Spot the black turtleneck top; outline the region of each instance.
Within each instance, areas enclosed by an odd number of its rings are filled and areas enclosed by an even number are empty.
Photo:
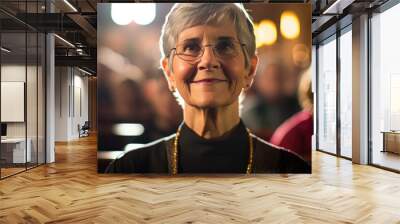
[[[179,160],[178,172],[189,173],[245,173],[247,167],[249,155],[249,141],[248,134],[245,127],[241,121],[240,123],[222,136],[216,138],[208,139],[203,138],[195,133],[195,132],[183,123],[179,140],[179,146],[178,150],[179,156]]]
[[[246,170],[249,158],[249,134],[241,120],[240,123],[222,136],[216,138],[208,139],[202,138],[186,125],[182,123],[178,146],[178,173],[246,173]],[[172,161],[171,157],[174,144],[175,134],[148,144],[140,148],[125,153],[110,163],[106,170],[107,173],[171,173],[171,165]],[[251,134],[253,145],[254,155],[253,172],[258,173],[311,173],[311,167],[297,155],[283,148],[278,147],[266,142]]]

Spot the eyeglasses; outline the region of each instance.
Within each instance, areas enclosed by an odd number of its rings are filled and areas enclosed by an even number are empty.
[[[233,58],[239,55],[241,50],[241,47],[246,45],[237,41],[228,39],[219,40],[214,44],[202,45],[197,41],[188,41],[185,43],[179,44],[174,48],[170,51],[175,50],[175,54],[181,59],[188,62],[193,63],[198,62],[203,55],[206,47],[212,47],[213,52],[216,57],[222,60],[225,60]]]

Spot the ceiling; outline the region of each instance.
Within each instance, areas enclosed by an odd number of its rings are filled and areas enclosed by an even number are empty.
[[[38,33],[51,32],[56,33],[55,44],[56,66],[61,65],[78,66],[96,74],[96,26],[97,28],[96,3],[102,1],[90,0],[68,0],[72,7],[62,0],[50,0],[46,8],[46,1],[28,0],[0,0],[0,24],[2,32],[2,45],[13,50],[1,59],[9,62],[18,63],[23,60],[36,57],[36,51],[41,50],[44,46],[40,43],[36,43]]]
[[[97,39],[96,35],[97,25],[97,14],[96,7],[97,3],[120,2],[122,1],[92,0],[47,0],[48,4],[46,9],[45,0],[0,0],[0,22],[2,33],[2,45],[7,47],[13,49],[15,58],[18,58],[18,54],[22,55],[28,53],[28,59],[30,53],[34,53],[37,45],[36,41],[32,40],[33,35],[29,35],[25,41],[25,31],[32,32],[55,32],[60,38],[55,38],[56,65],[66,65],[79,66],[95,73],[96,69],[96,49]],[[312,19],[312,27],[313,39],[320,35],[339,20],[350,14],[353,15],[364,10],[377,7],[388,0],[286,0],[268,0],[261,2],[278,3],[311,3],[313,16]],[[332,5],[336,4],[335,8],[332,13]],[[330,9],[329,13],[325,13],[329,7]],[[61,39],[65,40],[72,44],[67,43]],[[25,49],[26,42],[28,47]],[[10,60],[14,57],[9,56]]]

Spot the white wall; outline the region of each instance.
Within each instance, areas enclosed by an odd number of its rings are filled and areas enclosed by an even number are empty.
[[[32,153],[32,161],[35,162],[38,157],[39,159],[38,163],[44,163],[44,152],[45,148],[44,135],[45,134],[44,127],[45,123],[44,116],[44,86],[42,68],[41,66],[33,66],[29,65],[27,66],[19,64],[3,64],[1,67],[1,80],[5,82],[24,82],[26,89],[26,105],[24,104],[20,110],[27,116],[25,121],[21,122],[7,122],[7,137],[12,138],[25,138],[25,134],[29,140]],[[6,111],[13,109],[9,107],[2,107],[1,110],[13,113],[13,111]],[[7,96],[3,94],[2,98]],[[37,157],[37,152],[40,155]]]
[[[73,85],[74,85],[74,110],[75,111],[72,126],[73,127],[72,131],[72,135],[78,137],[78,130],[77,128],[78,124],[83,125],[85,121],[88,121],[88,78],[87,76],[83,77],[81,73],[76,73],[77,70],[75,70],[74,81]]]
[[[88,119],[88,78],[82,75],[85,75],[75,68],[69,67],[56,67],[56,77],[55,108],[55,122],[56,124],[55,141],[67,141],[79,138],[78,128],[78,124],[83,125]]]
[[[25,65],[2,65],[1,68],[1,81],[11,81],[26,82],[25,78],[26,74],[26,69]],[[7,136],[10,137],[25,137],[25,122],[7,122]],[[36,68],[32,66],[28,66],[27,68],[28,74],[32,72],[34,68],[36,73]],[[36,92],[28,92],[27,95],[28,97],[32,96],[36,97]],[[1,108],[1,110],[7,110],[7,108]],[[27,119],[30,120],[30,118]]]
[[[66,67],[56,67],[55,70],[55,141],[68,141],[68,116],[69,118],[68,110],[69,104],[68,102],[69,98],[68,94],[69,78],[70,80],[69,73],[69,69]]]
[[[1,77],[2,81],[21,81],[25,82],[25,65],[2,65],[1,68]],[[28,66],[28,70],[33,68]]]

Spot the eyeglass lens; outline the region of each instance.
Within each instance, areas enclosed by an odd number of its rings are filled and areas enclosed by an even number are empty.
[[[237,56],[240,51],[240,47],[241,47],[240,43],[230,39],[224,39],[218,40],[215,44],[203,45],[198,41],[187,41],[181,44],[178,44],[176,48],[176,55],[177,55],[184,60],[188,61],[192,61],[200,59],[204,53],[206,47],[212,47],[214,55],[221,59],[226,59],[231,58]]]

